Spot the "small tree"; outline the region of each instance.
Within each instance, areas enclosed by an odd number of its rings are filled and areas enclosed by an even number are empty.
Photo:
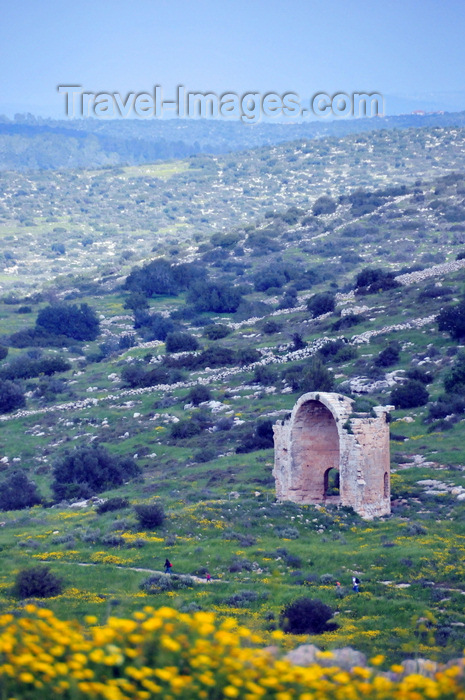
[[[400,352],[397,343],[389,345],[380,352],[374,362],[375,365],[379,367],[387,367],[391,366],[395,364],[399,361],[400,356]]]
[[[33,481],[29,480],[26,474],[23,471],[14,472],[0,484],[0,510],[17,510],[33,506],[41,503],[41,498],[36,485]]]
[[[54,480],[51,486],[57,499],[86,498],[112,487],[121,485],[127,479],[139,475],[140,469],[132,458],[122,458],[110,454],[104,446],[85,446],[66,453],[56,461],[53,471]]]
[[[37,317],[36,323],[36,327],[40,328],[53,335],[62,335],[73,338],[80,341],[95,340],[99,334],[100,330],[100,324],[97,316],[95,312],[91,307],[84,303],[79,306],[61,303],[62,304],[53,304],[40,310]]]
[[[298,634],[318,634],[338,628],[335,623],[328,624],[328,622],[333,616],[333,610],[319,599],[313,599],[306,597],[301,597],[290,603],[283,608],[280,614],[280,627],[285,633]]]
[[[24,406],[25,406],[26,402],[24,394],[20,386],[13,381],[8,380],[2,381],[0,379],[0,413],[8,413]]]
[[[391,403],[400,409],[412,408],[422,406],[427,404],[429,399],[429,394],[422,382],[418,380],[410,380],[396,387],[391,393]]]
[[[454,340],[459,340],[465,337],[465,300],[462,300],[459,304],[443,308],[440,312],[436,319],[438,324],[438,329],[449,333]]]
[[[303,392],[320,391],[327,392],[332,390],[334,386],[334,376],[331,371],[326,368],[320,357],[315,356],[308,367],[304,369],[300,376],[299,384],[298,388]]]
[[[211,393],[209,388],[203,385],[195,385],[190,391],[187,397],[189,401],[195,406],[197,406],[201,403],[211,400]]]
[[[152,504],[144,504],[136,505],[134,508],[138,521],[142,528],[153,529],[162,525],[165,519],[165,515],[163,506],[157,502]]]
[[[178,332],[174,331],[167,334],[165,342],[166,344],[166,351],[172,353],[197,350],[199,346],[197,339],[192,335],[188,333]]]
[[[336,302],[335,301],[335,295],[330,292],[323,292],[312,296],[307,302],[307,309],[311,312],[313,319],[323,314],[334,311]]]
[[[450,370],[446,375],[444,379],[444,387],[445,391],[451,394],[454,393],[462,393],[465,386],[465,353],[463,352],[458,353],[456,357],[453,365]]]

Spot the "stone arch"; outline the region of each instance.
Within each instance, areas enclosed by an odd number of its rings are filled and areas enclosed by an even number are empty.
[[[326,498],[327,480],[331,469],[339,470],[340,458],[339,434],[336,420],[329,407],[317,398],[311,398],[302,402],[298,406],[292,421],[291,436],[291,457],[294,475],[294,488],[300,499],[320,502]]]
[[[302,503],[334,503],[351,507],[363,517],[370,518],[390,513],[389,430],[387,415],[390,409],[382,406],[374,407],[370,413],[354,414],[352,410],[353,400],[340,394],[325,392],[312,392],[302,395],[295,405],[289,418],[274,425],[275,462],[273,471],[278,499]],[[328,493],[329,480],[335,469],[339,474],[339,492]]]

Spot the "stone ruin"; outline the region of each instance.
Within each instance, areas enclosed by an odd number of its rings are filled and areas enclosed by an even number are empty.
[[[279,421],[273,426],[275,455],[273,474],[275,479],[277,498],[303,504],[335,504],[352,507],[362,518],[370,519],[390,513],[390,454],[388,414],[391,407],[378,406],[373,408],[374,415],[354,413],[352,408],[353,400],[337,393],[321,392],[310,392],[300,397],[288,419]]]

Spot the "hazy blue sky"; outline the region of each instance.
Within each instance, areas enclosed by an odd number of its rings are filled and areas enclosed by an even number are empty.
[[[58,84],[80,84],[90,92],[152,91],[154,84],[161,84],[167,97],[180,82],[192,91],[237,92],[297,92],[303,99],[317,92],[380,92],[386,96],[388,112],[397,112],[405,104],[396,100],[400,96],[411,98],[405,111],[428,104],[449,109],[465,109],[464,69],[465,65],[465,0],[165,0],[0,0],[0,113],[19,111],[64,116],[64,98],[55,91]]]

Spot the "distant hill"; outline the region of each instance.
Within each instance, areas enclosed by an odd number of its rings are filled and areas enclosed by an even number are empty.
[[[297,123],[261,123],[253,125],[221,120],[121,120],[102,121],[95,119],[57,120],[36,118],[31,115],[19,116],[13,121],[0,116],[0,170],[42,170],[72,168],[97,168],[115,165],[135,165],[205,153],[216,154],[280,143],[303,138],[317,139],[329,136],[341,137],[350,134],[387,129],[405,129],[413,127],[465,127],[465,111],[456,113],[412,114],[379,118],[326,121],[322,120]]]

